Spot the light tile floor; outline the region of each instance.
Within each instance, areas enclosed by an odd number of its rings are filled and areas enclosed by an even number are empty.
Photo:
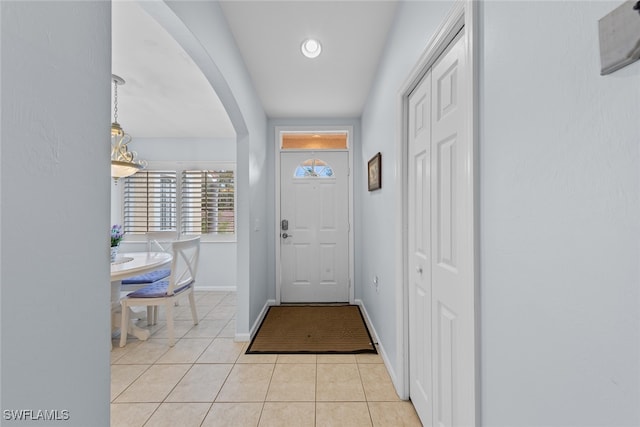
[[[235,292],[196,292],[196,302],[200,323],[194,327],[186,299],[176,310],[176,344],[172,349],[167,345],[165,323],[162,311],[157,325],[153,326],[150,340],[143,342],[131,337],[124,348],[120,348],[116,339],[111,354],[111,427],[201,426],[209,427],[326,426],[346,427],[373,426],[421,426],[412,404],[399,399],[380,356],[368,354],[354,355],[244,355],[248,343],[234,342],[236,302]],[[146,327],[146,321],[140,321],[140,326]]]

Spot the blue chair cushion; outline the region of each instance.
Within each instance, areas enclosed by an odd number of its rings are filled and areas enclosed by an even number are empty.
[[[146,286],[131,293],[127,294],[127,297],[136,298],[156,298],[163,297],[167,296],[167,290],[169,283],[168,281],[157,281]],[[193,279],[190,283],[185,284],[178,288],[174,289],[174,294],[177,294],[192,284],[194,282]]]
[[[152,283],[165,278],[170,275],[170,269],[160,269],[162,270],[157,270],[147,273],[125,279],[121,280],[123,285],[138,284],[143,284]]]

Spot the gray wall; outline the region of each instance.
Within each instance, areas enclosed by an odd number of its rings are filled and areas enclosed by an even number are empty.
[[[58,411],[57,416],[64,419],[66,410],[70,419],[54,423],[72,426],[108,426],[110,391],[109,359],[110,329],[109,297],[110,293],[108,235],[109,225],[109,181],[110,51],[111,22],[109,2],[19,2],[1,1],[0,5],[2,114],[1,119],[0,192],[1,215],[0,230],[0,355],[0,408],[5,411],[24,409]],[[2,425],[51,425],[55,422],[7,420],[7,413],[2,413]]]
[[[480,103],[479,188],[481,338],[481,422],[487,426],[640,426],[640,265],[639,228],[640,163],[638,143],[640,134],[640,62],[607,76],[600,76],[597,22],[620,2],[512,2],[486,1],[480,6]],[[395,351],[398,335],[395,286],[395,247],[378,243],[393,241],[391,224],[397,220],[393,194],[398,171],[394,171],[398,90],[449,7],[441,2],[405,2],[401,6],[362,121],[362,162],[380,150],[383,155],[383,190],[373,193],[362,192],[362,229],[359,240],[362,263],[359,290],[392,366],[392,376],[401,373],[401,355]],[[369,284],[374,273],[380,277],[379,293]]]
[[[507,2],[484,2],[482,25],[484,32],[481,78],[480,205],[481,251],[483,417],[484,425],[640,426],[640,228],[640,158],[640,66],[638,62],[608,76],[600,76],[597,21],[622,2]]]

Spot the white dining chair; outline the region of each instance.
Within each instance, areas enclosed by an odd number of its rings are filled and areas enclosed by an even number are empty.
[[[169,344],[172,348],[175,343],[174,321],[173,314],[175,301],[183,297],[188,297],[194,324],[198,324],[198,320],[193,292],[199,260],[200,248],[200,236],[189,239],[172,242],[172,252],[171,273],[167,280],[157,281],[128,294],[120,300],[122,308],[121,325],[127,325],[129,321],[129,307],[138,306],[145,306],[154,308],[151,313],[152,319],[146,319],[154,324],[157,319],[157,309],[160,305],[165,307]],[[127,332],[121,332],[120,347],[126,346]]]
[[[170,274],[170,268],[163,268],[131,277],[122,280],[121,285],[121,292],[126,293],[137,290],[154,282],[167,278]],[[146,246],[147,252],[164,252],[171,253],[171,243],[179,239],[179,234],[175,231],[155,231],[146,233]],[[153,325],[152,318],[153,308],[148,306],[146,318],[149,325]],[[144,315],[140,313],[139,319],[144,319]]]
[[[157,231],[146,233],[147,252],[164,252],[171,253],[171,244],[178,239],[179,235],[176,231]],[[122,292],[128,292],[133,291],[145,286],[146,285],[165,278],[170,275],[170,269],[158,269],[158,270],[124,279],[122,281]]]
[[[179,235],[176,230],[172,231],[166,230],[168,231],[155,231],[146,233],[147,245],[147,251],[150,252],[156,251],[163,252],[171,252],[171,243],[179,239]]]

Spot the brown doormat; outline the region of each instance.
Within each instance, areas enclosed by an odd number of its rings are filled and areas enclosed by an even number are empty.
[[[315,354],[340,354],[377,353],[370,334],[366,326],[359,307],[355,305],[297,305],[295,306],[274,306],[270,307],[258,331],[247,349],[246,354],[273,354],[277,353],[290,354],[310,353]]]

